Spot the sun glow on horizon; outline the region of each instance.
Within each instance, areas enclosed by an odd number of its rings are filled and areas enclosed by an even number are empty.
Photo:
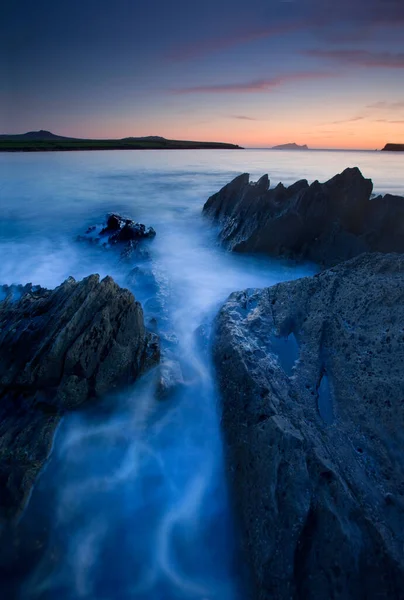
[[[380,149],[387,143],[401,143],[404,139],[404,61],[402,35],[404,5],[398,1],[380,4],[380,0],[359,0],[355,5],[343,0],[330,11],[329,3],[312,0],[304,3],[294,2],[293,10],[288,2],[263,3],[259,0],[251,0],[248,6],[241,0],[224,1],[204,0],[203,9],[191,3],[179,3],[177,8],[159,0],[153,0],[156,9],[122,1],[99,0],[100,9],[95,12],[85,3],[71,5],[46,1],[42,10],[36,10],[28,0],[23,0],[24,11],[11,6],[0,42],[0,67],[5,84],[0,92],[0,133],[45,129],[64,136],[95,138],[116,138],[153,135],[174,139],[227,142],[247,147],[268,147],[285,143],[307,144],[309,148]],[[60,45],[64,35],[70,44]]]
[[[306,145],[311,149],[335,149],[380,150],[385,144],[390,142],[401,143],[404,139],[404,121],[392,120],[388,122],[358,118],[347,119],[347,123],[312,124],[306,121],[302,123],[296,121],[264,121],[237,114],[233,119],[222,119],[218,118],[188,125],[181,120],[175,125],[171,119],[169,124],[163,122],[157,123],[134,123],[131,119],[126,123],[116,123],[113,119],[99,123],[79,125],[73,128],[61,127],[51,130],[60,135],[101,139],[119,139],[125,137],[160,136],[170,139],[219,142],[236,144],[246,148],[270,148],[276,145],[294,142],[299,145]]]

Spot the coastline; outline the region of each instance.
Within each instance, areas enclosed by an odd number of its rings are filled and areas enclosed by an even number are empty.
[[[87,151],[110,150],[217,150],[240,150],[245,148],[240,146],[231,144],[216,142],[197,142],[167,141],[164,143],[138,141],[140,142],[102,141],[95,141],[91,140],[84,142],[52,140],[26,141],[0,140],[0,152],[42,152],[65,151]]]
[[[91,151],[125,150],[176,150],[244,150],[244,148],[238,148],[204,147],[183,147],[167,148],[163,147],[149,148],[133,147],[135,148],[119,147],[84,147],[82,148],[37,148],[11,149],[6,149],[0,148],[0,153],[28,153],[51,152],[68,152]]]

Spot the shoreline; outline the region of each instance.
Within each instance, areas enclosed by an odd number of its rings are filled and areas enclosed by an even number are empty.
[[[163,147],[152,148],[146,147],[91,147],[69,148],[28,148],[16,149],[8,148],[6,149],[0,148],[0,153],[28,153],[51,152],[67,152],[90,151],[124,150],[145,150],[149,151],[156,150],[230,150],[245,150],[245,148],[240,147],[236,148],[220,147],[215,146],[211,147],[204,146],[200,147],[190,147],[186,146],[184,147],[169,147],[171,148]]]
[[[218,142],[199,142],[175,140],[155,141],[157,140],[149,141],[143,140],[135,141],[113,140],[26,140],[0,139],[0,152],[41,152],[64,151],[76,151],[117,150],[196,150],[207,149],[212,150],[217,149],[236,150],[245,149],[240,146],[234,144]]]

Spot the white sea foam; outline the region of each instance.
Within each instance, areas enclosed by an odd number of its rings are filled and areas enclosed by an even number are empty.
[[[389,187],[371,153],[304,153],[228,152],[66,153],[62,155],[0,156],[2,218],[0,225],[0,283],[36,283],[53,288],[71,274],[78,279],[94,272],[112,275],[122,286],[129,267],[112,255],[75,242],[74,238],[109,211],[119,211],[156,229],[157,235],[151,246],[151,265],[167,317],[165,328],[179,340],[171,349],[170,360],[180,361],[185,382],[172,397],[160,402],[153,395],[153,374],[148,375],[130,389],[108,400],[106,404],[65,418],[57,437],[52,458],[36,487],[24,520],[34,519],[43,505],[50,522],[48,544],[39,563],[23,584],[21,600],[78,598],[172,600],[232,600],[242,597],[234,531],[224,473],[217,393],[208,353],[202,350],[194,333],[202,323],[211,323],[217,309],[231,291],[248,287],[260,287],[313,272],[312,267],[294,267],[278,261],[226,254],[216,245],[214,235],[199,214],[205,199],[238,172],[251,171],[254,179],[269,171],[273,184],[282,179],[287,183],[303,178],[324,180],[347,166],[361,165],[365,175],[375,177],[376,189],[400,193],[401,173],[398,164],[395,177],[389,177]],[[133,290],[142,301],[151,293],[136,286]],[[377,162],[388,160],[377,154]]]

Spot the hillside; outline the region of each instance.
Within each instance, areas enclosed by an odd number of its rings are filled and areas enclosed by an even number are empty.
[[[57,135],[49,131],[45,130],[41,130],[37,131],[32,131],[21,134],[0,134],[0,140],[15,141],[41,141],[64,140],[72,140],[76,139]]]
[[[129,137],[121,139],[108,139],[104,140],[96,139],[86,139],[72,138],[56,135],[48,131],[41,130],[20,134],[10,135],[6,134],[0,135],[0,151],[18,152],[49,151],[100,150],[173,149],[241,149],[240,146],[228,143],[174,140],[170,140],[159,136],[133,137]]]
[[[387,143],[382,150],[383,151],[404,151],[404,144],[391,143]]]
[[[308,150],[308,146],[306,145],[299,145],[295,143],[285,143],[287,144],[283,144],[272,147],[272,149],[279,150]]]

